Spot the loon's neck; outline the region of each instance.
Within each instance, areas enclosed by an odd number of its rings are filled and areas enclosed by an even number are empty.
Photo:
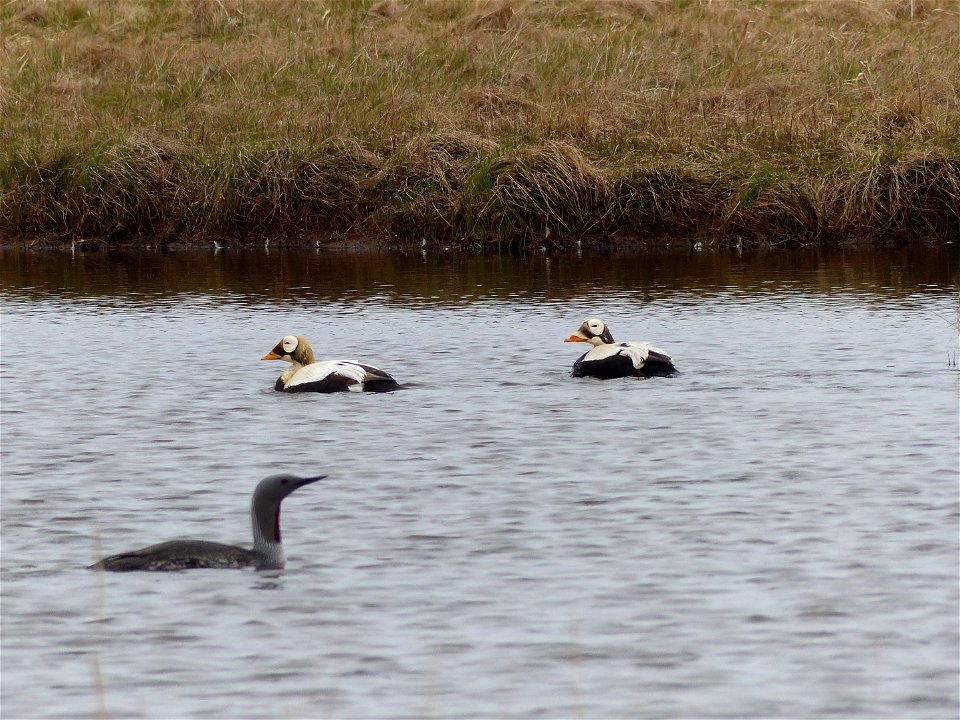
[[[268,502],[257,502],[256,493],[252,502],[251,513],[253,536],[253,544],[252,551],[258,556],[260,569],[279,569],[285,566],[285,555],[282,543],[280,529],[280,503]]]

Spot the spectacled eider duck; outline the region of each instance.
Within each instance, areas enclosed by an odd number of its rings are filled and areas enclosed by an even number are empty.
[[[285,360],[293,364],[279,376],[274,389],[285,392],[317,392],[326,393],[342,391],[362,392],[387,392],[402,388],[391,375],[371,365],[348,361],[316,361],[311,347],[305,338],[291,335],[283,338],[273,349],[263,356],[260,360]]]
[[[578,330],[564,341],[567,342],[589,342],[594,347],[575,361],[571,373],[572,377],[593,377],[605,379],[633,376],[647,377],[672,375],[677,372],[670,357],[663,351],[645,342],[630,341],[616,343],[609,329],[601,319],[591,318],[584,321]]]
[[[257,485],[252,496],[251,511],[253,534],[253,549],[201,540],[174,540],[107,557],[90,566],[90,569],[109,571],[174,571],[199,568],[233,569],[253,566],[259,570],[284,568],[285,556],[281,540],[280,521],[280,506],[283,499],[300,487],[321,480],[327,476],[299,477],[289,474],[278,474],[266,478]]]

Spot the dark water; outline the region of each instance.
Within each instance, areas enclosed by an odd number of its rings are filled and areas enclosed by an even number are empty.
[[[240,252],[123,254],[7,253],[2,260],[2,708],[4,717],[925,717],[958,716],[958,463],[957,252],[951,247],[838,253],[787,252],[745,257],[683,252],[632,256],[470,257]],[[277,470],[329,473],[329,480],[299,491],[284,504],[285,570],[102,575],[82,569],[97,556],[179,536],[249,543],[248,494],[258,479]],[[287,333],[305,334],[323,357],[362,359],[382,367],[413,387],[391,395],[282,395],[271,391],[280,366],[257,359]],[[648,339],[671,353],[683,373],[677,377],[603,382],[567,376],[582,347],[561,342],[586,316],[604,317],[618,339]]]

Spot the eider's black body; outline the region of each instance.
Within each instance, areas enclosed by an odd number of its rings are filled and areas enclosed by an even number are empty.
[[[275,391],[294,393],[312,392],[321,393],[328,393],[349,391],[360,392],[389,392],[401,389],[400,384],[391,376],[379,369],[365,364],[343,361],[322,361],[303,366],[293,373],[285,383],[284,376],[278,377],[274,387]]]
[[[312,392],[316,393],[349,392],[391,392],[402,387],[391,375],[371,365],[349,361],[315,361],[313,351],[306,339],[300,336],[286,336],[269,352],[260,359],[265,360],[285,360],[291,363],[291,367],[284,371],[277,380],[274,387],[276,391],[292,393]]]
[[[616,343],[609,329],[600,319],[591,318],[585,321],[575,333],[566,339],[566,342],[589,342],[594,346],[575,361],[571,373],[572,377],[593,377],[601,379],[609,379],[625,377],[639,377],[670,376],[678,373],[670,357],[663,351],[647,343],[631,341]]]

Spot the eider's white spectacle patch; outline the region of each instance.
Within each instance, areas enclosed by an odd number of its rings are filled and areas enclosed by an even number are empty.
[[[285,336],[281,342],[284,352],[288,354],[292,354],[296,349],[298,345],[298,340],[296,336]]]
[[[604,332],[605,326],[603,322],[600,319],[592,318],[586,321],[587,326],[594,334],[599,336]]]

